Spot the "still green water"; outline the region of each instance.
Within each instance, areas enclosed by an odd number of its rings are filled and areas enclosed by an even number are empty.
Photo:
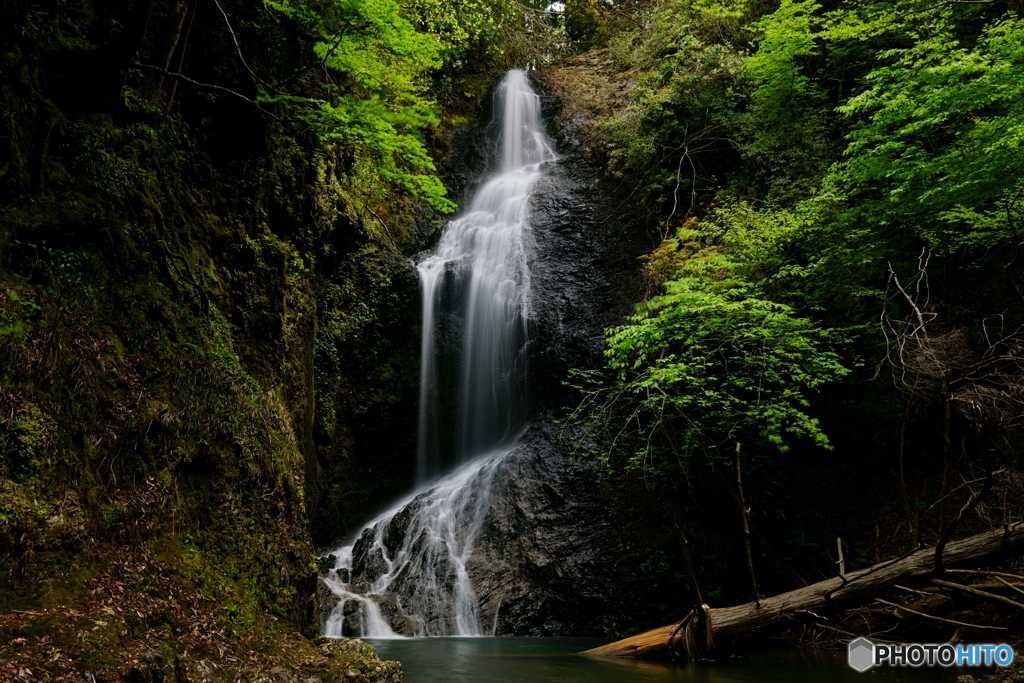
[[[972,672],[962,669],[874,669],[860,675],[846,666],[845,653],[826,651],[799,651],[791,649],[767,649],[715,663],[686,664],[646,660],[580,657],[573,654],[610,641],[602,639],[586,638],[529,638],[496,637],[492,638],[418,638],[387,640],[367,639],[378,651],[382,659],[402,661],[407,683],[796,683],[898,683],[934,683],[955,681],[957,676]]]

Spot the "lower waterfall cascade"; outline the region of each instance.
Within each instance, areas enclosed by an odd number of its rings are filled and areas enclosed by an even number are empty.
[[[476,190],[464,212],[445,226],[436,249],[418,262],[423,311],[416,491],[367,524],[351,543],[333,551],[334,567],[325,567],[321,579],[334,603],[321,619],[321,633],[326,637],[473,636],[493,634],[497,627],[497,611],[491,624],[483,624],[468,565],[490,505],[495,478],[526,426],[526,379],[530,348],[529,204],[535,185],[544,175],[544,165],[558,158],[541,124],[540,101],[523,70],[509,71],[495,91],[496,171]],[[461,328],[456,349],[449,349],[459,360],[450,377],[444,377],[437,361],[444,320],[457,319]],[[439,403],[442,387],[452,387],[457,394],[454,437],[441,438]]]

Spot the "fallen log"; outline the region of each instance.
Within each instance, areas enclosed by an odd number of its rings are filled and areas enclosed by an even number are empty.
[[[869,603],[879,594],[910,578],[921,579],[939,575],[935,569],[935,548],[927,548],[902,557],[761,600],[759,605],[753,602],[737,606],[694,610],[682,621],[582,652],[581,655],[633,657],[655,656],[682,645],[688,659],[697,659],[710,653],[694,648],[701,643],[728,645],[743,637],[783,628],[811,617],[821,619],[820,613],[835,612],[854,603]],[[942,553],[942,567],[948,567],[972,563],[984,563],[1024,554],[1024,522],[1019,522],[961,540],[948,542]]]

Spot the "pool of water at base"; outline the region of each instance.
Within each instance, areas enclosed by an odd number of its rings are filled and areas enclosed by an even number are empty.
[[[365,639],[377,649],[381,659],[401,661],[408,683],[783,683],[866,683],[872,681],[888,683],[925,683],[954,682],[959,675],[985,672],[960,669],[873,669],[861,674],[847,667],[845,652],[836,651],[765,648],[719,662],[690,664],[637,659],[579,657],[575,653],[610,641],[596,638],[540,638],[512,637],[450,638]]]

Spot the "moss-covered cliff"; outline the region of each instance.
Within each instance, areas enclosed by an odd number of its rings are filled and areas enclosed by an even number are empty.
[[[162,648],[165,659],[203,645],[224,656],[267,629],[308,632],[313,627],[314,545],[332,541],[372,511],[367,506],[406,486],[414,440],[416,283],[405,256],[415,242],[414,201],[382,180],[346,140],[315,135],[306,122],[254,101],[254,72],[299,73],[299,83],[319,60],[304,27],[266,7],[156,0],[147,2],[78,0],[40,5],[15,1],[0,8],[0,588],[0,658],[27,667],[46,635],[68,630],[96,635],[59,645],[63,654],[31,675],[43,680],[73,671],[121,671],[136,654]],[[284,639],[267,650],[269,657],[288,648]]]

